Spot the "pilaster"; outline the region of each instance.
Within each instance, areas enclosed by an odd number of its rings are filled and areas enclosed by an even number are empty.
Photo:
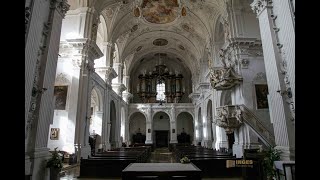
[[[280,147],[286,147],[289,151],[292,150],[292,154],[291,159],[294,157],[295,137],[294,120],[290,111],[290,107],[287,103],[289,95],[287,89],[284,79],[284,74],[280,73],[284,70],[281,66],[283,60],[280,53],[282,46],[278,41],[274,27],[275,26],[274,21],[275,16],[272,11],[272,1],[268,0],[255,0],[251,5],[252,9],[257,13],[259,21],[260,31],[265,62],[266,72],[268,84],[269,93],[268,98],[270,113],[270,118],[273,123],[276,145]],[[282,156],[282,160],[288,160],[287,156]]]
[[[109,42],[105,42],[103,45],[105,49],[106,47],[106,67],[113,67],[113,57],[115,48],[113,43]]]
[[[219,150],[221,148],[228,148],[228,143],[226,133],[224,129],[218,126],[216,126],[216,137],[217,141],[216,139],[215,149]]]
[[[111,83],[122,83],[123,71],[123,64],[121,63],[114,63],[113,66],[114,69],[117,74],[117,77],[111,81],[113,82]]]
[[[25,85],[26,93],[25,95],[26,99],[25,120],[26,124],[25,135],[25,160],[26,166],[25,171],[32,175],[32,179],[47,179],[48,177],[45,171],[45,161],[50,155],[47,145],[50,123],[52,123],[53,115],[53,106],[52,101],[56,68],[57,64],[59,44],[62,20],[66,11],[68,10],[69,6],[64,0],[58,2],[53,0],[44,2],[36,1],[32,2],[32,8],[29,15],[28,23],[30,34],[26,34],[26,47],[25,51],[26,75],[26,81]]]
[[[146,111],[147,116],[146,123],[146,127],[147,131],[146,135],[146,139],[145,143],[148,144],[153,144],[152,135],[153,130],[152,121],[152,111],[151,107],[148,107]]]
[[[77,144],[77,151],[78,149],[77,160],[79,161],[81,157],[86,159],[90,153],[90,148],[88,143],[89,137],[89,130],[90,108],[90,101],[91,97],[89,95],[93,87],[91,75],[94,70],[94,60],[101,57],[102,53],[96,44],[89,39],[83,38],[81,39],[67,39],[68,44],[72,46],[73,48],[78,50],[78,54],[74,55],[75,60],[76,58],[79,66],[80,64],[79,85],[78,102],[77,111],[75,140],[75,144]]]
[[[178,143],[177,138],[176,120],[176,110],[174,106],[172,104],[171,111],[170,127],[170,144],[173,144]]]

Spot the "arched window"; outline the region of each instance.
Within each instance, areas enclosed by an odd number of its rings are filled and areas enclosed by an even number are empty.
[[[157,91],[156,100],[160,100],[158,101],[162,100],[161,101],[165,99],[165,94],[164,96],[165,88],[165,83],[163,82],[159,84],[157,84]]]

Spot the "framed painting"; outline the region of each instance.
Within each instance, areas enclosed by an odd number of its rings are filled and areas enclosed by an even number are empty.
[[[58,128],[51,128],[50,135],[50,139],[53,140],[58,140],[59,138],[59,133],[60,129]]]
[[[55,110],[64,110],[66,109],[66,105],[67,95],[68,86],[55,86],[54,89],[55,106]]]
[[[257,105],[257,109],[268,109],[268,97],[267,99],[268,91],[268,86],[265,84],[255,84],[256,100]]]

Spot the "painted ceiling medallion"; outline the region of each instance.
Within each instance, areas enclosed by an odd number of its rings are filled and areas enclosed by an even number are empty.
[[[138,28],[138,25],[134,25],[131,29],[131,32],[135,32]]]
[[[151,23],[162,24],[169,23],[173,21],[177,18],[178,15],[177,10],[179,6],[178,0],[143,0],[142,7],[141,5],[142,10],[142,14],[145,19],[146,20]]]
[[[184,16],[186,16],[186,8],[184,6],[181,11],[181,15]]]
[[[139,46],[136,50],[137,52],[141,50],[142,48],[142,46]]]
[[[134,10],[134,15],[135,17],[139,17],[140,15],[140,11],[139,7],[136,7]]]
[[[155,39],[153,42],[154,45],[159,46],[164,46],[168,44],[168,41],[166,39],[158,38],[160,39]]]

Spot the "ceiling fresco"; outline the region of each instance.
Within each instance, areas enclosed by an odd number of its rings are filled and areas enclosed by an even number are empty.
[[[145,19],[146,20],[151,23],[162,24],[169,23],[173,21],[177,18],[178,13],[177,12],[178,7],[179,9],[179,5],[177,0],[143,0],[142,7],[141,5],[142,10],[142,14]]]

